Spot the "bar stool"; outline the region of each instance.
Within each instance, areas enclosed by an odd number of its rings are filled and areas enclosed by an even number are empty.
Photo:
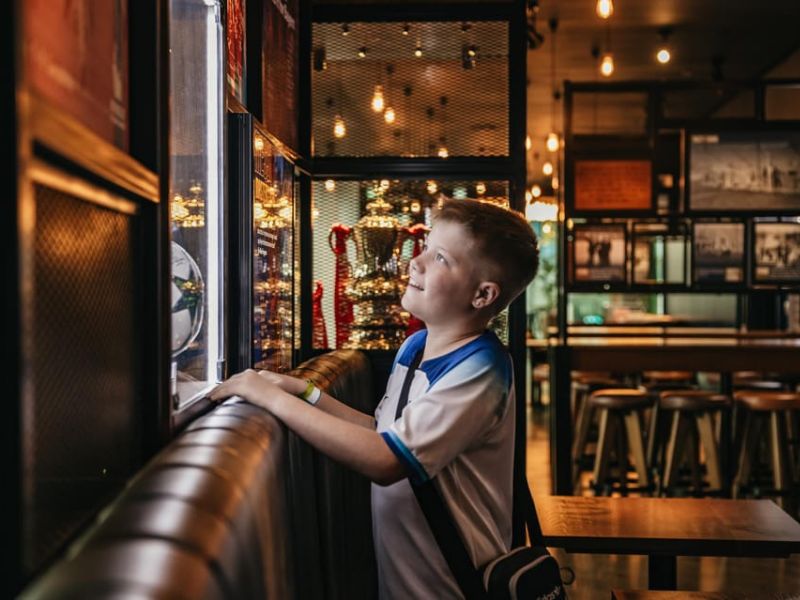
[[[593,392],[600,389],[619,388],[622,382],[606,372],[574,371],[572,375],[572,414],[576,416],[574,420],[575,434],[572,448],[573,470],[573,489],[577,486],[580,474],[586,464],[592,465],[594,457],[586,454],[588,444],[595,431],[595,410],[586,399]]]
[[[536,365],[532,370],[531,376],[532,392],[532,397],[531,402],[534,407],[543,405],[542,398],[542,388],[543,384],[548,383],[550,372],[549,364],[545,362]]]
[[[686,390],[695,388],[695,373],[691,371],[644,371],[641,375],[642,386],[651,393],[656,394],[670,390]],[[656,444],[666,436],[666,429],[659,419],[659,404],[655,403],[648,416],[646,457],[648,466],[651,471],[655,470],[656,453],[660,450]]]
[[[718,446],[713,419],[716,413],[729,408],[731,401],[727,395],[707,391],[689,390],[672,390],[661,392],[659,402],[660,414],[672,413],[670,433],[666,449],[665,464],[660,484],[660,493],[669,494],[675,486],[678,470],[684,457],[688,458],[692,473],[692,482],[695,493],[703,494],[703,485],[699,455],[700,445],[702,445],[709,485],[708,491],[721,492],[723,488],[723,480]]]
[[[630,451],[638,477],[638,488],[643,489],[650,489],[650,478],[645,458],[644,447],[641,425],[642,411],[652,406],[653,400],[649,393],[640,389],[630,389],[613,388],[597,390],[589,396],[587,404],[599,411],[599,424],[598,443],[593,472],[593,480],[596,493],[606,489],[611,453],[615,451],[619,475],[620,488],[624,494],[627,490],[628,452]]]
[[[743,438],[739,461],[738,471],[735,479],[733,492],[734,498],[740,497],[752,482],[753,459],[757,454],[762,440],[761,435],[765,422],[769,423],[768,445],[770,453],[770,465],[772,472],[773,490],[767,490],[768,494],[773,493],[778,496],[778,503],[783,509],[786,504],[786,498],[792,491],[792,469],[788,462],[790,455],[787,439],[786,423],[793,411],[800,410],[800,393],[752,390],[736,391],[734,397],[737,404],[746,409],[745,416]],[[761,491],[756,489],[756,495]]]

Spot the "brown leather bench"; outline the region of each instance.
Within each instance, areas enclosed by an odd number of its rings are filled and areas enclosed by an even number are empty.
[[[22,598],[157,598],[196,599],[239,598],[373,598],[376,586],[369,505],[369,482],[318,454],[261,409],[233,398],[193,422],[157,455],[97,517],[94,523],[71,545],[65,555],[24,591]],[[376,402],[372,388],[371,365],[364,354],[354,351],[338,351],[307,361],[295,372],[368,413]]]

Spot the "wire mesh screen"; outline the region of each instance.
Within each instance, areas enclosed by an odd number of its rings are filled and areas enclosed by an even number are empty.
[[[508,24],[504,22],[417,22],[413,23],[318,23],[313,25],[312,88],[313,152],[316,156],[357,157],[380,156],[425,157],[472,156],[507,156],[509,145],[509,93]]]
[[[27,405],[24,425],[25,455],[25,561],[28,568],[39,566],[86,522],[124,483],[139,462],[139,408],[136,403],[138,338],[134,304],[137,292],[133,243],[134,224],[131,216],[100,207],[48,187],[35,186],[36,210],[33,364],[31,376],[35,384],[32,405]]]
[[[346,181],[330,179],[313,183],[313,245],[314,309],[313,338],[315,348],[393,349],[422,324],[401,309],[400,298],[405,287],[408,262],[420,250],[437,204],[445,198],[478,198],[508,207],[509,184],[505,181],[403,180],[378,180]],[[505,310],[498,316],[497,333],[507,342],[507,314]]]

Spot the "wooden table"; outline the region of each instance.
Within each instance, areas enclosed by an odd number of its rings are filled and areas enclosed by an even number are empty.
[[[616,600],[753,600],[753,594],[743,594],[727,592],[673,591],[641,591],[613,589],[611,599]],[[797,594],[764,591],[766,592],[759,593],[759,600],[797,600]]]
[[[551,469],[553,480],[553,494],[572,494],[572,465],[571,461],[572,419],[569,402],[572,370],[603,371],[637,373],[647,370],[711,371],[723,373],[723,392],[730,392],[730,372],[750,370],[800,374],[800,338],[767,338],[742,335],[730,337],[672,337],[668,336],[624,337],[620,336],[610,337],[585,336],[568,338],[568,344],[551,340],[547,350],[550,367],[551,415]]]
[[[676,590],[677,556],[755,557],[785,557],[800,552],[800,525],[771,500],[745,500],[669,498],[632,498],[537,496],[535,501],[545,543],[549,547],[558,547],[574,553],[633,554],[648,556],[648,585],[651,590]]]

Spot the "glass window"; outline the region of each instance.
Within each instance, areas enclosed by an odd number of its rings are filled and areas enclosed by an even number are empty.
[[[222,126],[224,90],[222,32],[219,3],[214,0],[171,0],[170,5],[170,75],[171,79],[170,146],[171,150],[169,189],[172,243],[171,297],[172,301],[171,336],[172,347],[171,386],[175,409],[179,408],[199,397],[219,379],[223,354],[222,268],[224,257],[221,235],[223,224],[222,198],[223,186]]]
[[[508,207],[508,181],[388,180],[349,181],[331,179],[314,183],[312,215],[314,270],[313,346],[317,348],[396,349],[406,337],[424,325],[401,308],[400,299],[406,285],[408,263],[421,249],[436,206],[443,198],[477,198]],[[507,342],[507,310],[503,310],[490,324],[502,339]]]

